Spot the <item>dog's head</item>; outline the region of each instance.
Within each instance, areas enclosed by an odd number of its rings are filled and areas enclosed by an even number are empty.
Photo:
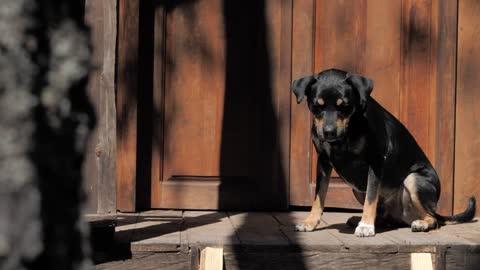
[[[373,88],[373,82],[372,80],[362,76],[335,69],[329,69],[322,72],[301,78],[293,82],[292,89],[297,99],[297,103],[300,103],[305,96],[307,97],[308,106],[314,117],[314,126],[318,135],[322,140],[330,142],[341,140],[346,133],[351,116],[356,113],[362,112],[366,109],[367,100]]]

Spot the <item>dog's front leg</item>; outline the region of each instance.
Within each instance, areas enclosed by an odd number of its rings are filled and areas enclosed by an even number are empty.
[[[301,223],[296,225],[296,231],[313,231],[317,227],[320,222],[321,217],[323,213],[325,199],[328,187],[330,177],[332,169],[331,165],[329,165],[328,160],[322,159],[320,155],[317,162],[317,171],[316,188],[315,197],[311,209],[310,213],[306,219]]]
[[[378,200],[380,192],[381,185],[378,177],[372,168],[369,169],[368,177],[366,197],[364,203],[362,216],[361,220],[356,228],[355,235],[359,237],[369,237],[375,235],[375,225],[374,227],[376,217]]]

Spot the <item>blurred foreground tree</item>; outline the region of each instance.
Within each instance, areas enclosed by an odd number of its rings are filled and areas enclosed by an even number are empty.
[[[0,269],[91,269],[87,236],[87,226],[81,221],[82,205],[85,198],[82,188],[81,169],[87,137],[94,124],[94,114],[85,90],[89,68],[90,53],[87,28],[84,24],[84,1],[74,0],[1,0],[0,5]]]

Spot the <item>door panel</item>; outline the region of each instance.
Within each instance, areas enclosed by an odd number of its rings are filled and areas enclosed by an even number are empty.
[[[288,145],[290,100],[289,25],[289,1],[259,1],[241,2],[214,0],[201,0],[187,2],[158,13],[164,20],[157,19],[154,27],[165,29],[155,31],[156,35],[163,36],[165,47],[162,56],[157,51],[155,57],[163,59],[164,64],[155,65],[154,73],[163,72],[166,81],[155,86],[155,96],[164,101],[157,103],[163,113],[162,124],[153,127],[162,129],[154,140],[161,138],[162,142],[157,148],[158,157],[151,159],[161,164],[151,166],[159,169],[158,182],[152,185],[152,203],[153,207],[196,209],[287,209],[287,197]],[[286,119],[282,123],[277,119]]]
[[[168,63],[166,73],[164,118],[165,116],[164,137],[165,150],[163,154],[164,160],[163,180],[167,180],[175,176],[220,176],[219,164],[224,100],[225,93],[224,88],[225,75],[224,70],[225,62],[223,41],[224,37],[222,23],[221,1],[200,1],[199,3],[176,8],[167,16],[166,53]],[[242,169],[242,157],[245,151],[241,151],[238,160],[240,169]],[[209,13],[209,9],[219,11]],[[240,126],[245,124],[240,122]]]

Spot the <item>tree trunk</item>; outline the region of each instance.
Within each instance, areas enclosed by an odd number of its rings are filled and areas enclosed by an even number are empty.
[[[85,197],[82,187],[81,168],[87,136],[94,125],[95,118],[85,90],[88,75],[90,51],[88,40],[88,31],[83,21],[84,1],[61,0],[1,0],[0,5],[0,187],[0,269],[91,269],[86,224],[81,221],[82,207]]]

